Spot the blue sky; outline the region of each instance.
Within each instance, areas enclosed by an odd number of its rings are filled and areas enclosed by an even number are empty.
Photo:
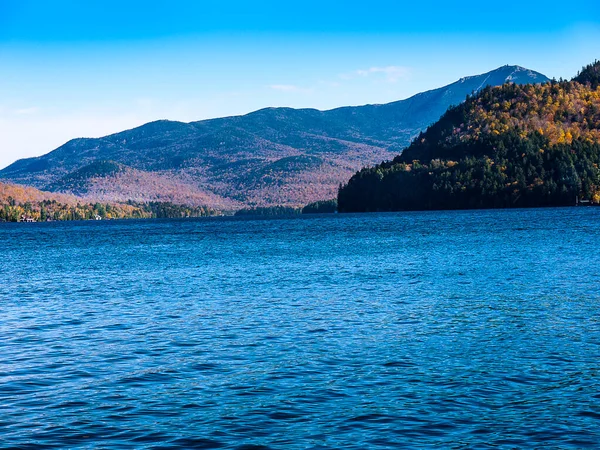
[[[78,1],[0,0],[0,167],[19,158],[44,154],[73,137],[105,135],[161,118],[187,121],[243,113],[268,106],[315,107],[323,110],[343,105],[390,102],[452,82],[463,76],[486,72],[504,64],[519,64],[553,77],[572,77],[581,66],[600,57],[600,7],[595,0],[582,0],[573,6],[551,1],[495,2],[372,1],[205,1],[97,0]]]

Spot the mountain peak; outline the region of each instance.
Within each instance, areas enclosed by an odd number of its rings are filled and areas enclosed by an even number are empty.
[[[550,81],[548,77],[538,72],[516,65],[509,65],[507,64],[483,74],[464,77],[458,80],[455,84],[460,84],[469,83],[474,85],[473,92],[477,92],[488,85],[501,85],[507,82],[519,84],[536,84]]]
[[[517,84],[540,83],[548,78],[518,66],[504,66],[488,73],[464,78],[452,84],[418,94],[407,99],[380,105],[350,106],[324,111],[314,109],[266,108],[241,116],[227,117],[190,123],[160,120],[98,139],[79,139],[72,141],[41,157],[19,161],[0,171],[0,178],[61,192],[82,193],[112,201],[141,200],[157,200],[232,209],[244,206],[297,206],[335,196],[340,182],[344,182],[357,170],[392,158],[402,151],[418,134],[440,118],[449,106],[461,104],[470,95],[488,86],[499,86],[509,81]]]
[[[508,74],[509,77],[516,75],[523,76],[536,81],[537,82],[544,82],[549,80],[546,76],[540,73],[524,67],[517,65],[511,65],[507,64],[491,71],[483,75],[498,74]]]

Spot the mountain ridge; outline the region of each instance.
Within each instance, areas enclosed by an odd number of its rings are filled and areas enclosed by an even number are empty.
[[[450,109],[424,132],[402,153],[392,160],[357,172],[339,191],[338,204],[341,212],[525,207],[568,206],[579,204],[600,204],[600,61],[585,68],[572,80],[533,85],[506,84],[496,87],[488,86],[459,105]]]
[[[236,209],[241,207],[282,205],[297,206],[335,196],[338,185],[360,168],[393,158],[421,131],[441,116],[449,106],[459,103],[482,86],[502,84],[508,79],[517,83],[548,81],[544,75],[516,66],[504,66],[487,73],[464,78],[446,86],[417,94],[407,99],[384,104],[345,106],[324,111],[308,108],[264,108],[244,115],[224,117],[186,123],[163,119],[99,138],[75,138],[43,156],[17,161],[0,171],[0,179],[59,192],[73,193],[68,183],[59,183],[71,174],[99,161],[111,161],[125,167],[124,171],[111,175],[90,176],[89,181],[80,180],[82,188],[90,195],[99,195],[104,199],[117,201],[138,200],[209,202],[208,206],[223,209]],[[135,183],[130,183],[122,174],[136,171]],[[165,188],[172,193],[164,197]],[[182,191],[179,199],[176,189]]]

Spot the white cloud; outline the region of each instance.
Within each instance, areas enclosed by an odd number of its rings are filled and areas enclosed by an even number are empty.
[[[40,108],[38,107],[29,107],[27,108],[23,108],[15,110],[15,114],[20,115],[30,115],[39,112]]]
[[[355,76],[368,77],[372,75],[383,75],[387,82],[394,83],[406,77],[410,74],[410,68],[402,66],[391,66],[379,67],[371,67],[367,69],[360,69],[353,72],[339,75],[341,79],[347,80],[357,77]]]

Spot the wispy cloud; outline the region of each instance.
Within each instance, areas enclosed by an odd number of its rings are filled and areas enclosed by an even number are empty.
[[[23,108],[15,110],[15,114],[18,115],[29,115],[37,113],[41,109],[38,107],[29,107],[27,108]]]
[[[275,84],[277,85],[273,85],[267,86],[271,89],[282,92],[291,93],[309,93],[313,91],[312,89],[303,88],[295,85],[279,84]]]
[[[384,66],[380,67],[376,66],[377,67],[371,67],[367,69],[360,69],[350,73],[341,74],[339,78],[347,80],[357,77],[368,77],[374,75],[383,75],[387,82],[394,83],[406,77],[410,74],[410,68],[402,66]]]

